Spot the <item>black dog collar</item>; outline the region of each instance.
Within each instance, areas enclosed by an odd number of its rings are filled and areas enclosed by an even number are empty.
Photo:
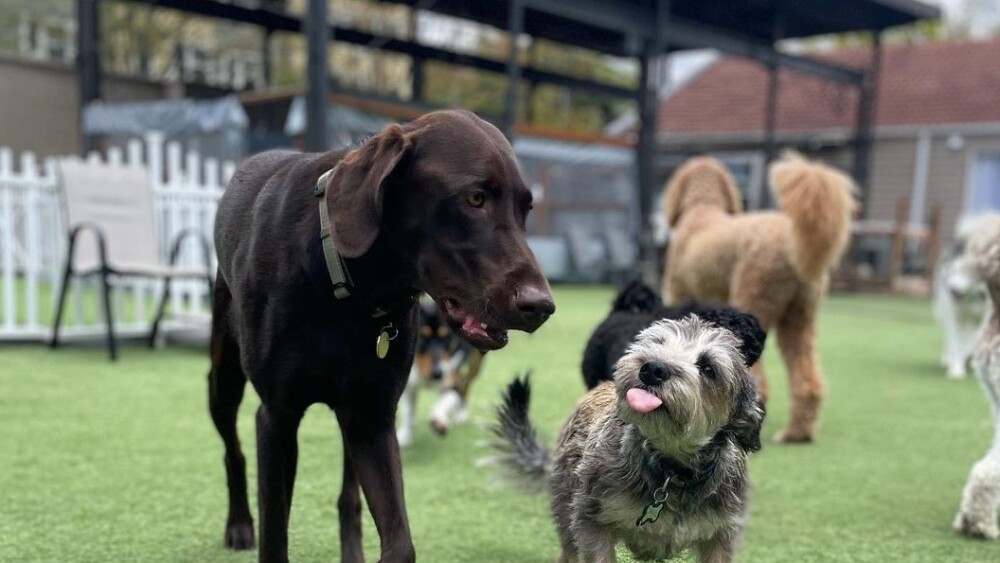
[[[669,487],[678,491],[702,484],[714,474],[716,467],[715,456],[710,456],[699,463],[694,467],[687,467],[672,459],[661,456],[652,450],[647,443],[643,444],[643,453],[644,473],[648,482],[652,485],[653,489],[660,487],[664,483],[669,481]]]
[[[324,257],[330,278],[333,284],[335,298],[340,300],[352,297],[365,303],[372,311],[372,318],[384,317],[391,313],[409,308],[415,300],[415,296],[412,292],[389,306],[383,307],[366,298],[358,291],[351,278],[343,258],[336,249],[332,234],[331,222],[327,205],[327,189],[330,179],[337,168],[333,167],[318,178],[314,190],[314,196],[319,199],[320,235]]]
[[[675,460],[658,455],[650,448],[648,442],[644,442],[642,449],[643,475],[651,494],[651,499],[637,519],[635,525],[639,527],[656,522],[665,506],[670,505],[672,510],[679,512],[683,510],[685,492],[707,481],[715,473],[716,463],[714,457],[707,459],[693,468],[685,466]]]

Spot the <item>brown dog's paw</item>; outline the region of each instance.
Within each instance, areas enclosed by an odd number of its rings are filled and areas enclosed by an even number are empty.
[[[247,550],[255,547],[255,542],[254,531],[252,521],[248,522],[228,522],[224,537],[224,544],[226,548],[236,550]]]
[[[815,440],[811,434],[782,430],[775,434],[773,438],[772,437],[773,442],[783,444],[794,444],[792,443],[801,444],[811,443]]]

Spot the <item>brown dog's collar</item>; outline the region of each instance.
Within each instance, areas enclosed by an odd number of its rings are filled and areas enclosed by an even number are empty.
[[[366,299],[357,291],[342,257],[336,248],[333,238],[330,218],[327,203],[327,187],[330,179],[338,167],[334,167],[321,175],[318,179],[314,189],[314,196],[319,199],[320,235],[324,257],[328,272],[333,285],[335,298],[340,300],[352,297],[366,303],[372,310],[372,318],[383,317],[394,311],[398,311],[410,307],[415,300],[412,294],[408,295],[402,300],[388,307],[382,307]]]

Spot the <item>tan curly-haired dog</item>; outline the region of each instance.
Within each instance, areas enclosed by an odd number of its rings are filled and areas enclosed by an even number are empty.
[[[774,439],[785,442],[812,441],[824,390],[824,381],[817,362],[815,347],[817,309],[827,289],[828,271],[845,250],[854,202],[854,185],[848,175],[790,152],[770,167],[770,181],[779,210],[743,214],[739,192],[729,172],[719,160],[706,157],[693,158],[676,171],[666,187],[664,205],[667,221],[672,229],[663,292],[671,304],[694,298],[721,302],[753,314],[768,331],[777,328],[777,340],[788,370],[792,403],[789,424]],[[767,382],[760,362],[754,367],[762,399],[767,399]]]

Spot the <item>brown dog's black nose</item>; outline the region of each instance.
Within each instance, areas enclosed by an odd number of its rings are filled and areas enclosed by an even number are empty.
[[[658,362],[647,362],[640,367],[639,374],[639,379],[645,384],[651,386],[659,385],[662,382],[670,378],[672,375],[668,367]]]
[[[546,289],[531,285],[520,287],[516,294],[514,305],[527,323],[533,328],[537,328],[549,318],[555,311],[555,306],[550,292]]]

